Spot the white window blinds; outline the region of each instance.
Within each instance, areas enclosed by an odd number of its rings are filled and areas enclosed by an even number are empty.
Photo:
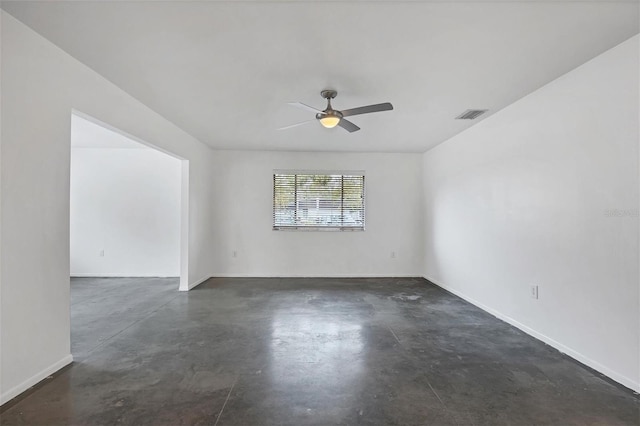
[[[352,230],[364,230],[365,221],[364,180],[364,175],[339,174],[291,173],[273,173],[273,230],[290,229],[321,229]]]

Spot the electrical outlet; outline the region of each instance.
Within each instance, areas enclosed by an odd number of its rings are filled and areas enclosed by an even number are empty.
[[[392,251],[390,257],[392,258],[396,258],[396,252],[394,251]]]
[[[100,257],[104,257],[105,256],[105,252],[103,248],[101,251],[100,249],[99,255]]]
[[[530,288],[530,294],[531,298],[536,299],[540,298],[539,297],[538,285],[531,285]]]

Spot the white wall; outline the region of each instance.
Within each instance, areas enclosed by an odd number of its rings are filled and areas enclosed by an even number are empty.
[[[181,166],[180,161],[156,150],[148,148],[73,148],[71,152],[70,227],[70,254],[71,276],[180,276],[180,202]]]
[[[637,36],[569,73],[428,152],[424,156],[424,173],[426,228],[426,277],[494,313],[631,388],[639,390],[640,338],[638,221],[639,193],[638,156],[638,116],[639,45]],[[530,285],[539,285],[539,300],[532,299],[529,294]]]
[[[188,161],[189,182],[188,187],[188,214],[182,224],[187,241],[183,256],[188,252],[188,264],[181,266],[185,274],[184,289],[211,275],[213,201],[210,189],[211,150],[103,78],[3,11],[1,15],[1,123],[1,192],[0,289],[2,293],[0,311],[0,403],[5,402],[71,361],[70,349],[69,300],[69,219],[70,121],[73,108]]]
[[[214,162],[214,187],[216,203],[216,246],[214,254],[216,276],[421,276],[423,258],[422,237],[421,168],[422,154],[383,154],[219,151]],[[315,231],[272,231],[272,219],[273,169],[348,171],[365,170],[365,187],[366,230],[345,232]],[[391,258],[391,251],[396,251],[396,258]],[[232,257],[233,251],[237,252],[237,258]]]

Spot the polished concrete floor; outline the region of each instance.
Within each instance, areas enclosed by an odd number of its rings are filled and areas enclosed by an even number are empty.
[[[76,362],[23,397],[4,405],[0,420],[1,425],[27,424],[218,425],[534,425],[639,425],[639,396],[611,382],[516,329],[422,279],[212,279],[188,293],[178,293],[176,279],[73,279],[72,284],[72,349]]]

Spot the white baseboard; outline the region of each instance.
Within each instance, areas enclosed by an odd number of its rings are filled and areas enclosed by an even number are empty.
[[[255,274],[233,273],[222,273],[204,277],[190,284],[185,288],[182,284],[179,288],[179,291],[188,291],[192,289],[210,278],[423,278],[419,275],[414,274],[410,275],[396,275],[362,274],[350,274],[346,275],[342,274],[320,275],[310,275],[306,274],[302,275],[289,274],[285,275],[275,274]]]
[[[73,362],[73,356],[70,354],[29,378],[18,385],[4,392],[0,396],[0,406],[11,400],[57,371]]]
[[[577,351],[527,326],[512,318],[499,312],[492,308],[467,296],[459,291],[436,281],[424,275],[425,279],[451,293],[461,298],[500,319],[543,342],[553,347],[563,353],[592,368],[635,392],[640,393],[640,382],[637,382],[630,378],[620,374],[601,364],[593,360]]]
[[[186,288],[180,284],[179,291],[188,291],[199,285],[204,282],[210,278],[212,278],[210,276],[206,276],[198,280],[188,284],[188,286]]]
[[[147,274],[115,274],[93,273],[71,273],[70,276],[72,278],[179,278],[179,275],[169,275]]]
[[[312,274],[314,275],[306,274],[257,274],[235,273],[219,273],[211,276],[215,278],[424,278],[419,274]]]

